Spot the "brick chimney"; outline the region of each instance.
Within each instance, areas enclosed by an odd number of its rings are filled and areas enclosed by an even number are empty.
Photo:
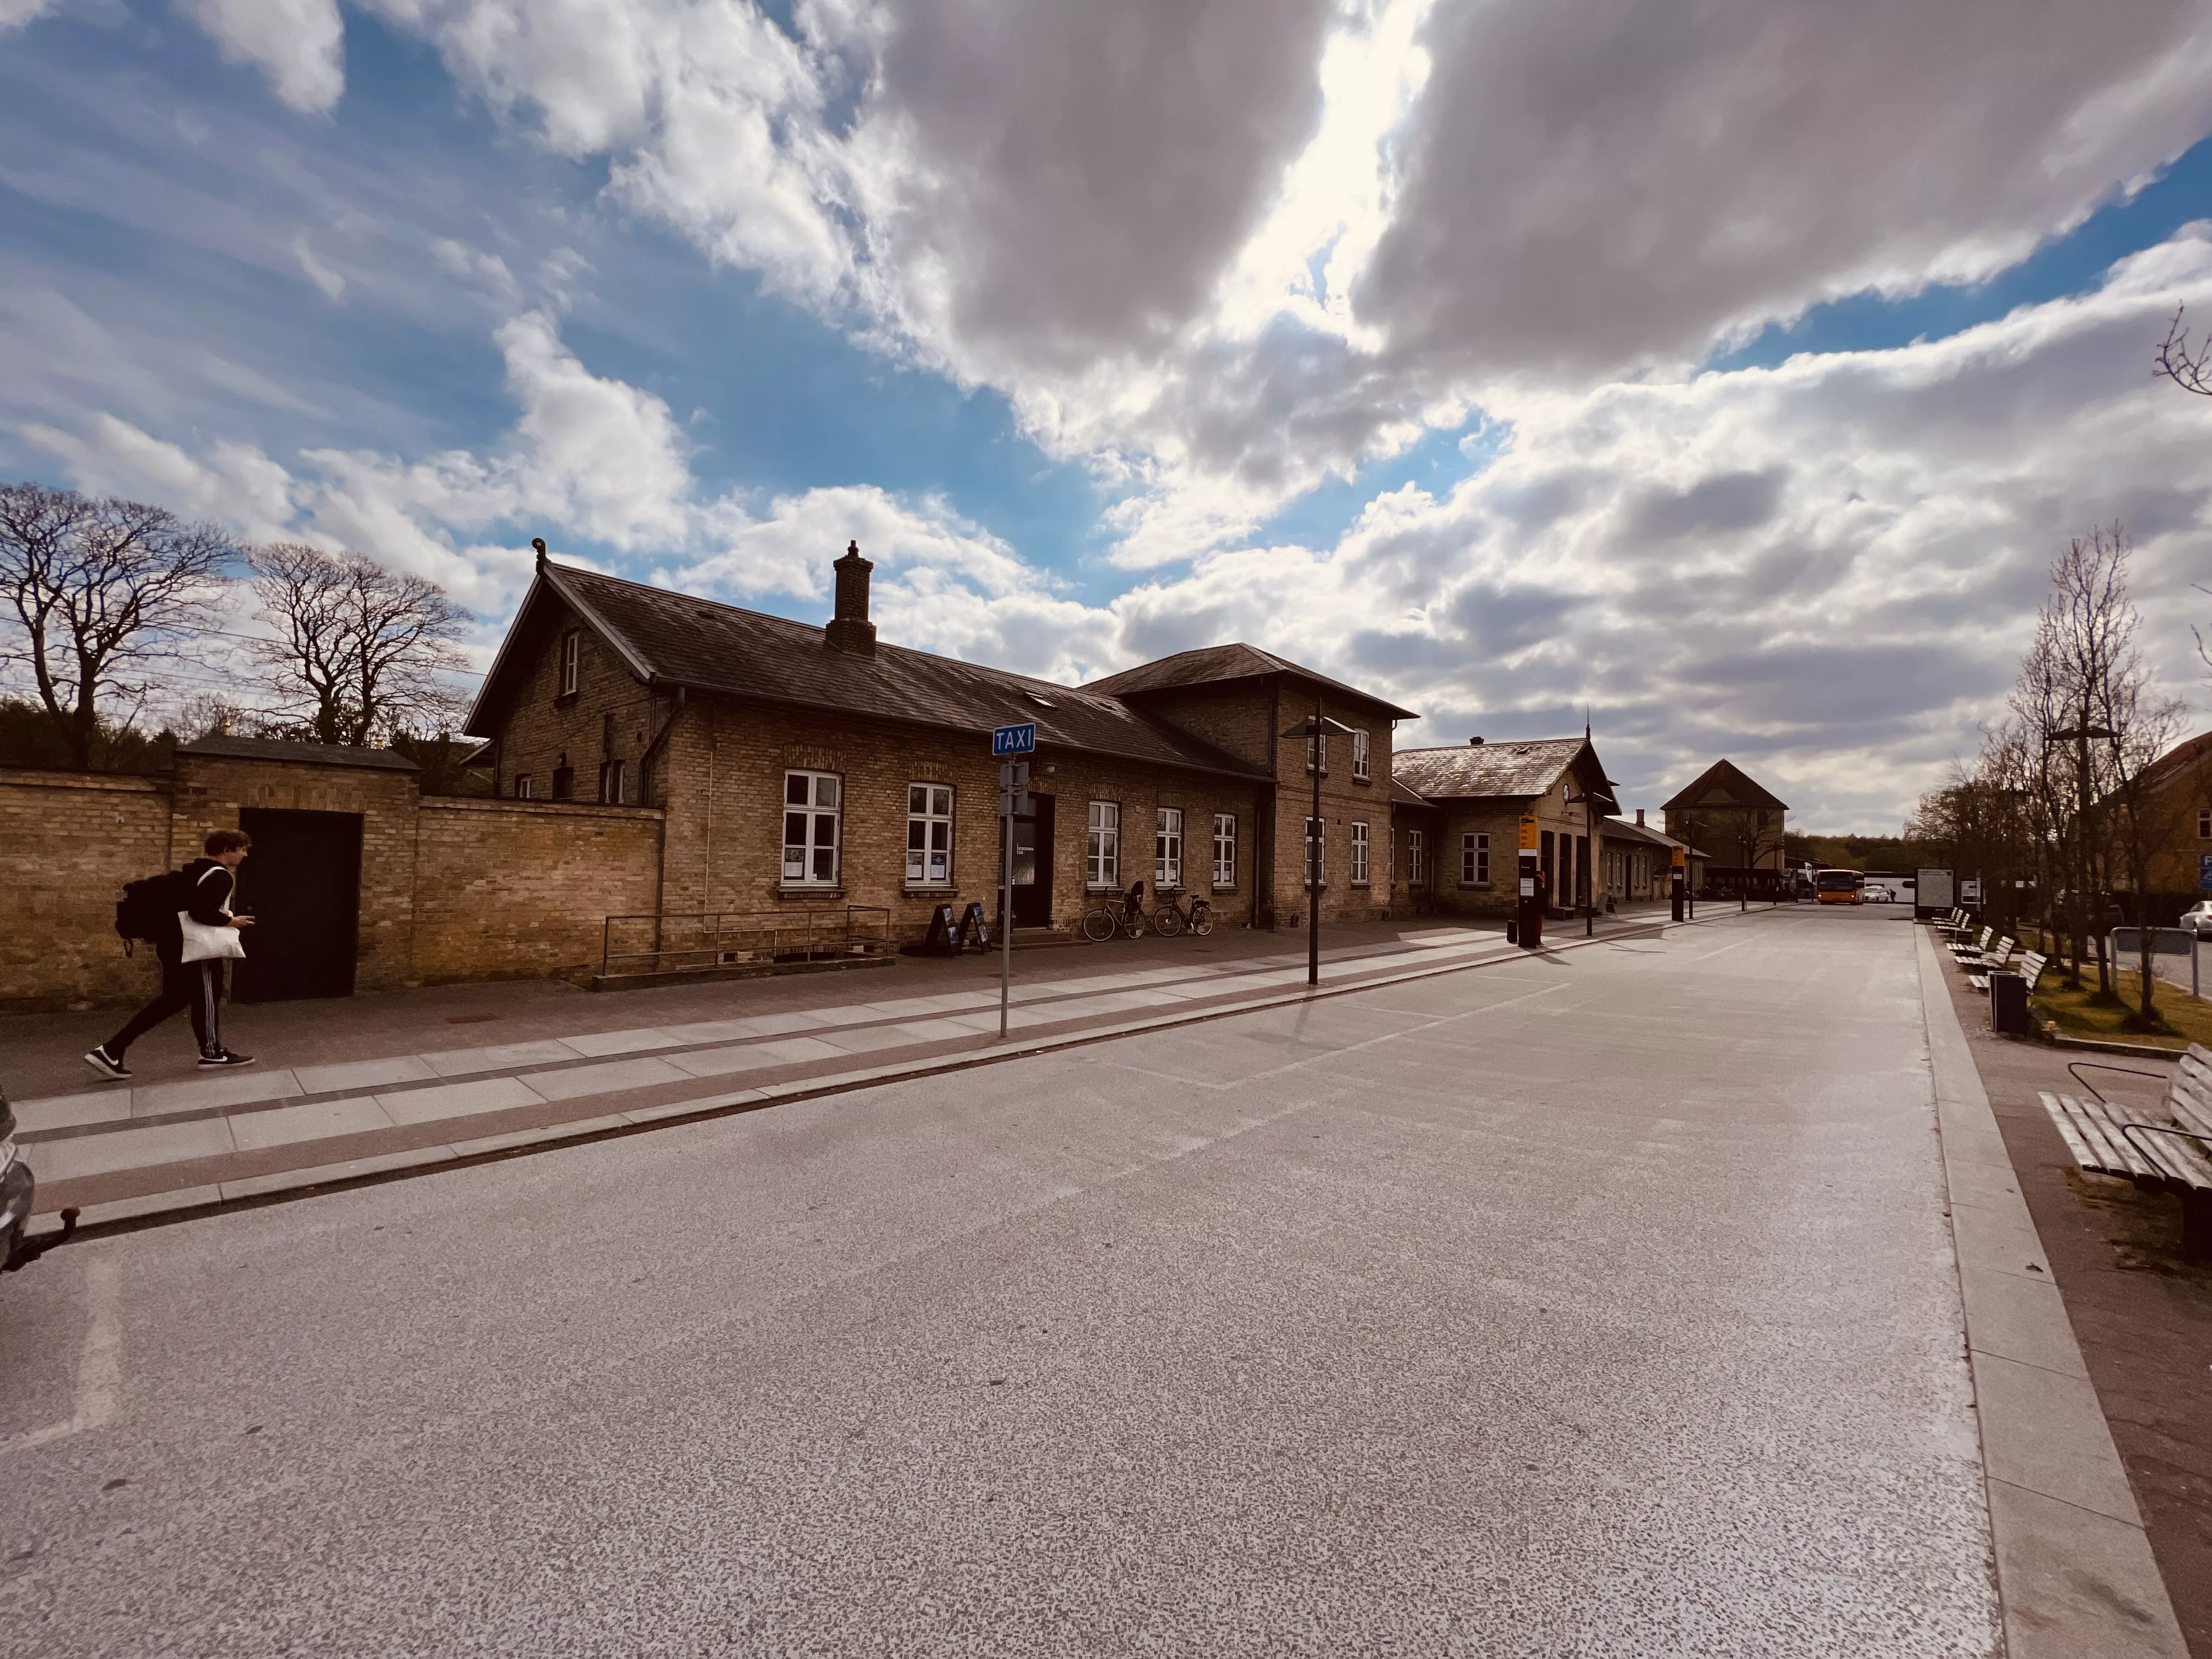
[[[1645,809],[1636,809],[1635,821],[1637,827],[1645,827]]]
[[[827,644],[846,653],[872,657],[876,654],[876,630],[869,617],[869,588],[872,563],[860,556],[856,541],[850,544],[845,555],[834,562],[835,583],[834,616],[824,629]]]

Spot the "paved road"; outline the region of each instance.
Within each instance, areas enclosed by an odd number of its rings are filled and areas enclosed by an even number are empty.
[[[1985,1523],[1908,927],[1833,912],[1774,914],[1157,1034],[1067,1054],[74,1246],[0,1288],[0,1652],[29,1654],[1190,1653],[1954,1656],[1995,1650]]]

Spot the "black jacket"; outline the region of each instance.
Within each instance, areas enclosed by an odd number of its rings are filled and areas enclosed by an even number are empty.
[[[222,927],[230,920],[222,908],[234,893],[234,873],[212,858],[200,857],[188,862],[179,873],[187,888],[189,902],[180,908],[203,926]],[[165,948],[180,953],[183,943],[181,928],[173,917],[168,920],[166,935],[156,941],[157,949]]]

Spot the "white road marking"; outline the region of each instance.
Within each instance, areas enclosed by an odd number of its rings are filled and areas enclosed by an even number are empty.
[[[0,1442],[0,1455],[27,1449],[106,1425],[117,1416],[120,1375],[121,1329],[118,1311],[118,1278],[115,1261],[106,1256],[94,1255],[86,1263],[86,1292],[88,1309],[88,1328],[79,1359],[73,1413],[69,1419]]]

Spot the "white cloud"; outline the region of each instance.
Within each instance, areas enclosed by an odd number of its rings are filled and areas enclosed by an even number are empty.
[[[315,256],[306,233],[302,230],[295,236],[293,245],[294,255],[301,270],[332,304],[341,301],[344,297],[347,285],[343,276],[325,265]]]
[[[23,27],[40,17],[58,9],[61,0],[0,0],[0,31]]]
[[[1426,716],[1401,740],[1454,742],[1571,731],[1589,703],[1611,769],[1646,806],[1723,752],[1763,777],[1813,827],[1892,827],[2002,699],[2053,555],[2069,533],[2118,517],[2136,538],[2147,649],[2176,685],[2197,679],[2188,626],[2209,605],[2191,586],[2212,564],[2212,406],[2145,374],[2146,357],[2176,302],[2212,310],[2212,233],[2197,228],[2121,263],[2096,293],[2030,307],[1951,338],[1892,350],[1802,356],[1778,368],[1519,392],[1506,409],[1511,439],[1492,465],[1443,493],[1407,488],[1376,497],[1334,546],[1231,547],[1095,604],[944,501],[855,483],[755,500],[698,489],[684,433],[661,398],[586,368],[542,312],[514,317],[497,333],[519,417],[502,444],[412,459],[318,448],[286,465],[235,444],[197,453],[108,416],[73,434],[48,422],[31,434],[90,488],[143,490],[264,537],[282,532],[348,544],[436,578],[488,617],[504,616],[528,579],[530,533],[673,585],[742,602],[823,599],[830,562],[853,539],[878,563],[876,615],[887,639],[1073,681],[1179,649],[1243,638],[1391,697]]]
[[[1202,8],[1163,0],[1111,7],[1020,0],[807,0],[787,30],[748,0],[364,0],[388,21],[434,41],[455,76],[560,155],[608,158],[611,195],[894,354],[1006,393],[1030,434],[1127,489],[1125,563],[1170,562],[1235,539],[1286,499],[1483,406],[1645,366],[1672,374],[1720,343],[1838,294],[1986,276],[2152,171],[2212,127],[2212,28],[2200,0],[2146,0],[2023,13],[2000,0],[1839,9],[1819,0],[1715,0],[1688,15],[1617,0],[1226,0]]]
[[[186,10],[215,40],[227,60],[260,68],[281,100],[305,114],[326,112],[337,104],[343,90],[343,27],[336,0],[181,0]]]

